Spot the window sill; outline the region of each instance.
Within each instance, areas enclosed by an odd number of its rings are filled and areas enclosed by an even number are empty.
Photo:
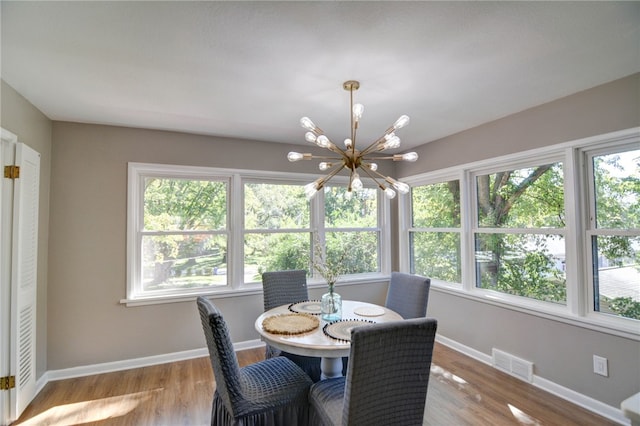
[[[492,305],[511,310],[600,332],[630,339],[636,341],[640,341],[640,327],[635,320],[619,318],[610,318],[603,314],[593,314],[586,316],[578,316],[570,313],[565,305],[554,305],[518,297],[506,295],[500,293],[481,290],[470,292],[464,290],[460,287],[441,282],[432,281],[431,289],[435,291],[469,299],[475,301]]]
[[[120,303],[130,307],[161,304],[189,302],[193,302],[200,296],[204,296],[212,299],[221,298],[239,297],[263,293],[262,292],[262,287],[254,286],[241,289],[227,290],[223,290],[212,292],[201,292],[174,294],[154,295],[146,295],[133,298],[121,299]]]
[[[242,289],[228,289],[206,292],[200,292],[173,294],[151,295],[145,295],[132,298],[121,299],[119,303],[129,307],[175,303],[192,302],[196,300],[198,296],[204,296],[212,299],[238,297],[260,294],[262,294],[262,287],[261,283],[246,284]],[[387,282],[390,276],[377,273],[370,274],[361,274],[352,278],[341,280],[336,284],[336,288],[357,284],[381,282]],[[326,282],[319,280],[308,280],[308,289],[315,289],[322,288],[327,286]]]

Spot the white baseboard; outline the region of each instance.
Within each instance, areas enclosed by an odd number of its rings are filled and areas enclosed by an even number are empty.
[[[59,380],[131,369],[179,361],[208,356],[208,352],[207,347],[191,350],[126,360],[97,364],[75,367],[64,369],[47,371],[37,382],[43,381],[42,388],[47,382]],[[264,345],[263,341],[255,340],[240,342],[234,344],[234,351],[256,348]],[[42,389],[39,385],[38,391]]]
[[[621,409],[606,404],[545,379],[534,374],[532,385],[537,387],[567,401],[579,406],[605,418],[623,425],[631,425],[630,420],[623,415]],[[442,344],[485,364],[492,366],[492,360],[490,355],[481,352],[438,334],[435,341]]]

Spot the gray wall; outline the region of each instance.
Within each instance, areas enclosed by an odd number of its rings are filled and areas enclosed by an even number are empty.
[[[621,401],[640,390],[640,342],[558,322],[445,293],[432,288],[429,304],[429,315],[439,319],[438,333],[490,356],[492,346],[534,362],[536,375],[618,408]],[[405,163],[397,169],[400,176],[405,177],[438,169],[619,130],[640,126],[640,73],[477,127],[422,146],[417,150],[421,160],[416,163]],[[593,374],[592,357],[594,353],[607,358],[609,363],[609,378]]]
[[[40,176],[38,234],[37,298],[37,309],[36,313],[37,327],[37,333],[36,337],[37,345],[36,373],[39,378],[47,369],[47,354],[46,350],[47,338],[47,276],[49,225],[49,209],[52,141],[51,136],[52,122],[17,92],[3,81],[0,81],[0,126],[18,136],[18,140],[40,153]]]

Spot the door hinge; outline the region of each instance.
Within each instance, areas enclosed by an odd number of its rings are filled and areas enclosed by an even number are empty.
[[[18,166],[13,165],[9,165],[4,167],[4,177],[7,178],[11,179],[15,179],[19,178],[20,172],[20,167]]]
[[[4,377],[0,377],[0,390],[8,390],[14,388],[15,388],[15,376],[6,376]]]

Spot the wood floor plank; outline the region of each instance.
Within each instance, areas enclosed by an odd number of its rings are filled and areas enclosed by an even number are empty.
[[[49,382],[13,425],[53,425],[60,426],[84,424],[101,425],[138,425],[142,426],[207,425],[210,421],[211,402],[215,384],[207,357],[117,372]],[[436,344],[427,399],[424,426],[507,425],[612,426],[617,424],[459,353],[443,345]],[[264,360],[264,348],[237,352],[240,366]]]

